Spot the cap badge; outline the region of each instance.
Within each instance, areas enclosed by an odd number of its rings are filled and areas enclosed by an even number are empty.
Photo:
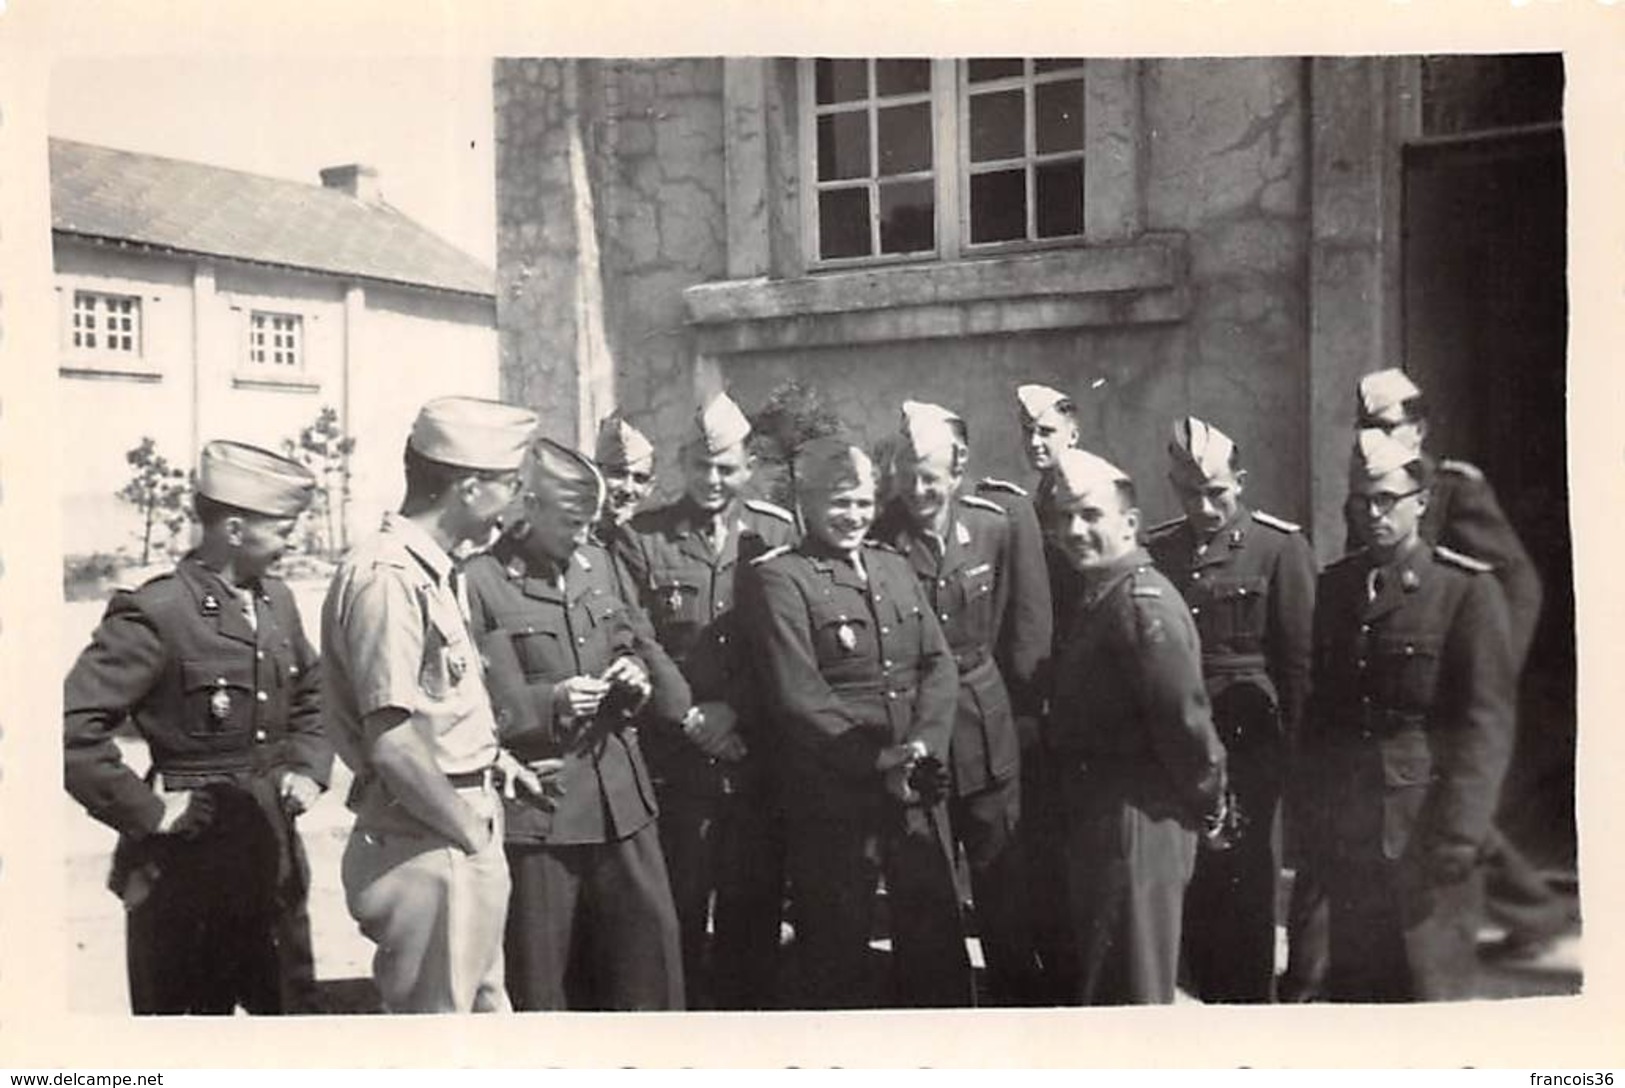
[[[216,689],[211,695],[209,703],[209,709],[211,717],[218,722],[225,722],[230,718],[232,709],[231,699],[226,687],[226,682],[224,678],[219,678]]]
[[[201,600],[200,605],[202,614],[206,616],[217,616],[220,612],[220,600],[212,593],[205,593]]]
[[[836,631],[836,640],[845,652],[850,653],[855,652],[857,645],[857,639],[855,631],[847,621],[842,620]]]

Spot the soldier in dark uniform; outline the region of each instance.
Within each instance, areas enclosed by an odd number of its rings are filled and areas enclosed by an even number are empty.
[[[1482,472],[1469,462],[1448,460],[1437,461],[1427,507],[1419,530],[1422,539],[1491,564],[1506,601],[1514,672],[1521,675],[1538,621],[1542,599],[1540,576]],[[1486,909],[1489,916],[1507,930],[1504,951],[1537,950],[1569,924],[1569,910],[1520,851],[1493,826],[1485,848]],[[1357,426],[1381,429],[1420,455],[1427,432],[1427,407],[1422,392],[1401,369],[1391,368],[1365,375],[1358,384]],[[1315,894],[1313,873],[1300,872],[1294,890],[1289,922],[1291,958],[1282,994],[1308,1000],[1322,994],[1326,962],[1325,899]],[[1352,503],[1344,509],[1348,551],[1360,548],[1363,513]]]
[[[1147,548],[1158,568],[1182,593],[1200,634],[1203,672],[1218,734],[1226,750],[1228,776],[1239,822],[1222,850],[1201,850],[1185,903],[1183,952],[1193,994],[1206,1002],[1270,1002],[1274,997],[1276,908],[1281,858],[1279,813],[1282,790],[1307,691],[1315,579],[1313,555],[1298,526],[1249,507],[1241,498],[1246,474],[1232,439],[1199,419],[1187,418],[1176,423],[1170,447],[1170,480],[1186,516],[1149,531]]]
[[[889,548],[865,542],[875,514],[875,470],[867,454],[842,437],[808,441],[796,458],[797,493],[807,535],[797,547],[781,546],[754,561],[741,583],[743,620],[772,710],[767,717],[787,820],[788,868],[805,997],[812,1008],[847,1007],[895,1003],[910,1006],[963,1006],[974,1000],[957,902],[945,809],[958,677],[952,652],[908,561]],[[872,994],[866,964],[877,880],[885,874],[896,992],[891,1002]]]
[[[593,534],[595,542],[606,548],[611,547],[618,528],[628,523],[652,490],[654,482],[654,448],[644,434],[618,415],[611,415],[600,424],[593,459],[604,477],[606,494],[601,515],[594,525]]]
[[[959,670],[960,685],[951,750],[950,825],[968,860],[980,940],[987,963],[989,996],[995,1005],[1029,1005],[1041,998],[1026,897],[1010,891],[1026,887],[1027,875],[1019,837],[1021,817],[1020,755],[1011,699],[1000,669],[1000,660],[1041,660],[1048,650],[1049,623],[1022,627],[1007,623],[1013,609],[1011,568],[1015,560],[1011,522],[1003,507],[975,495],[959,495],[968,451],[959,417],[937,406],[906,401],[891,476],[895,493],[876,522],[874,537],[906,556],[943,628]],[[1048,618],[1047,599],[1026,606],[1025,614]],[[1005,633],[1030,645],[1007,647],[1000,644]]]
[[[1066,812],[1069,885],[1082,968],[1078,996],[1083,1004],[1169,1003],[1174,999],[1185,891],[1194,867],[1199,833],[1223,827],[1226,756],[1212,724],[1195,624],[1179,593],[1138,545],[1139,517],[1131,481],[1118,468],[1083,450],[1062,451],[1053,470],[1049,532],[1080,575],[1080,596],[1056,648],[1050,716],[1046,721],[1049,745],[1060,767]]]
[[[661,645],[682,670],[692,690],[694,706],[680,727],[654,725],[641,733],[659,794],[661,835],[683,934],[684,966],[690,1008],[762,1008],[772,1003],[783,900],[782,837],[761,746],[761,716],[747,659],[751,651],[739,640],[735,618],[736,578],[744,563],[794,536],[793,516],[771,503],[741,497],[755,464],[746,444],[751,427],[735,403],[723,393],[704,405],[681,455],[686,492],[673,503],[638,515],[618,536],[613,550],[627,573],[627,593],[649,615]],[[713,941],[707,961],[706,934],[714,897]]]
[[[306,468],[270,452],[231,442],[211,442],[202,451],[196,503],[203,540],[172,572],[114,596],[91,642],[66,677],[64,700],[65,786],[93,817],[120,832],[110,885],[125,903],[128,978],[132,1011],[138,1014],[230,1014],[236,1007],[262,1014],[317,1011],[307,910],[308,866],[294,823],[327,786],[333,755],[320,727],[320,670],[288,587],[266,572],[282,554],[316,483]],[[123,763],[113,735],[128,717],[148,746],[153,764],[145,782]]]
[[[594,1007],[613,1009],[681,1009],[683,993],[678,923],[656,825],[656,796],[630,723],[653,693],[652,718],[672,724],[681,720],[689,706],[688,686],[654,639],[645,619],[623,601],[609,553],[586,540],[602,500],[603,482],[591,462],[543,437],[533,442],[523,467],[525,491],[499,542],[465,565],[472,631],[481,645],[503,745],[523,762],[563,759],[558,785],[562,794],[552,812],[517,797],[506,800],[506,851],[512,883],[504,944],[508,993],[517,1011]]]
[[[1065,823],[1051,761],[1044,750],[1040,723],[1045,713],[1047,671],[1055,632],[1062,629],[1067,602],[1075,593],[1076,574],[1042,534],[1040,506],[1054,461],[1062,450],[1076,447],[1080,437],[1074,401],[1058,390],[1028,383],[1017,388],[1015,397],[1023,436],[1023,452],[1038,475],[1034,488],[987,476],[976,485],[976,495],[1001,505],[1009,518],[1014,556],[1010,567],[1012,604],[1000,648],[1041,647],[1037,660],[1001,656],[999,662],[1009,688],[1021,750],[1022,842],[1028,870],[1028,905],[1044,1003],[1063,1004],[1076,999],[1077,970],[1065,878],[1064,849]],[[1034,642],[1011,637],[1017,628],[1039,632]]]
[[[1305,723],[1305,763],[1321,803],[1309,841],[1330,903],[1327,991],[1334,1001],[1456,1000],[1473,995],[1482,856],[1512,745],[1514,676],[1505,605],[1487,564],[1423,540],[1419,530],[1428,501],[1430,468],[1414,449],[1373,428],[1359,432],[1351,471],[1350,492],[1363,504],[1362,549],[1331,565],[1321,577],[1315,623],[1311,705]]]

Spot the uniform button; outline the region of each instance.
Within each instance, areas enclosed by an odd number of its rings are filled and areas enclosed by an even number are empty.
[[[265,652],[262,650],[256,651],[256,658],[259,660],[264,660],[265,656]]]
[[[1194,571],[1191,576],[1193,580],[1201,580],[1201,571]]]
[[[727,642],[727,638],[726,634],[719,633],[717,637],[719,644],[724,644]]]
[[[948,583],[946,579],[939,579],[938,582],[939,587],[946,587]]]
[[[949,621],[950,617],[948,613],[940,613],[940,620],[944,622]]]
[[[262,728],[254,732],[253,737],[256,742],[264,742],[267,738],[267,734]]]
[[[1367,663],[1366,659],[1362,658],[1357,660],[1357,667],[1362,670],[1363,670],[1367,667]]]
[[[256,701],[263,703],[268,700],[268,695],[264,690],[256,692]]]
[[[888,668],[892,667],[893,663],[890,659],[883,660],[883,667]]]
[[[1404,651],[1407,656],[1411,656],[1414,655],[1415,649],[1412,644],[1406,644]]]
[[[296,676],[298,673],[298,667],[295,665],[290,665],[288,670],[290,676]]]
[[[581,636],[577,638],[578,645],[584,645],[585,641],[585,636]]]
[[[1364,634],[1368,633],[1370,630],[1370,624],[1362,624],[1360,628],[1361,633]]]
[[[896,696],[896,692],[892,691],[888,691],[887,694],[888,699],[894,700]]]
[[[1199,606],[1192,606],[1190,610],[1193,617],[1199,615],[1201,610]]]

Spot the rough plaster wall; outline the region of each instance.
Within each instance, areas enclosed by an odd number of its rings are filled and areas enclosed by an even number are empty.
[[[1189,234],[1193,312],[1179,325],[1089,329],[723,357],[721,371],[746,410],[756,407],[778,381],[796,375],[823,388],[856,431],[870,441],[890,432],[904,397],[934,399],[966,414],[975,446],[973,471],[1028,479],[1011,394],[1016,383],[1038,381],[1072,391],[1081,403],[1085,443],[1140,477],[1148,518],[1172,516],[1175,506],[1163,482],[1167,428],[1178,415],[1195,412],[1226,428],[1242,445],[1252,467],[1252,495],[1259,504],[1291,518],[1304,518],[1307,228],[1304,63],[1285,59],[1147,61],[1144,76],[1147,228]],[[694,368],[681,289],[727,275],[720,60],[593,61],[597,117],[592,133],[610,345],[616,364],[619,400],[662,449],[661,484],[670,489],[673,457],[694,399]],[[562,146],[562,121],[547,82],[547,61],[499,62],[497,71],[500,267],[505,389],[509,394],[574,387],[547,353],[568,364],[574,335],[567,310],[544,296],[574,252],[568,228],[547,218],[562,167],[544,159]]]

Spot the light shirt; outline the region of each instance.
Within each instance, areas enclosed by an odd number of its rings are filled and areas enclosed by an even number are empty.
[[[430,746],[439,769],[448,775],[481,770],[493,765],[497,752],[497,726],[481,675],[480,655],[472,640],[452,579],[453,560],[426,532],[404,516],[387,514],[378,533],[359,544],[334,575],[323,609],[324,711],[329,734],[340,757],[357,775],[348,804],[357,812],[357,826],[423,830],[423,826],[396,804],[370,768],[371,737],[362,723],[370,713],[398,707],[410,713],[410,724]]]

